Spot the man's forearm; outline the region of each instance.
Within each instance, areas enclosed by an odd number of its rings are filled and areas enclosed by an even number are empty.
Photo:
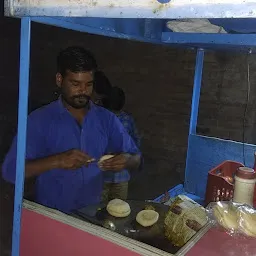
[[[142,160],[141,159],[141,155],[139,154],[133,154],[135,155],[131,155],[127,164],[127,169],[130,170],[138,170],[140,166]]]
[[[34,160],[27,160],[26,163],[25,170],[25,174],[26,178],[31,178],[29,177],[37,176],[47,171],[58,168],[59,167],[59,163],[57,155],[53,155],[48,157]]]

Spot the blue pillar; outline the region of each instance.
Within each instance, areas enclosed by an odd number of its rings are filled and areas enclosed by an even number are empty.
[[[192,98],[191,109],[190,123],[188,140],[187,153],[186,160],[185,181],[185,190],[189,190],[188,187],[188,182],[189,184],[188,177],[188,173],[192,171],[193,170],[188,170],[189,166],[189,161],[191,161],[190,156],[190,150],[191,144],[190,140],[191,136],[196,134],[197,122],[199,109],[200,97],[201,86],[203,69],[204,55],[204,50],[198,48],[197,53],[195,67],[194,82]]]
[[[194,134],[196,134],[197,121],[198,117],[199,104],[200,100],[200,96],[202,77],[203,70],[204,54],[204,50],[200,49],[197,51],[196,62],[194,79],[194,83],[192,99],[191,110],[190,124],[189,131],[189,135]]]
[[[21,215],[22,209],[23,193],[24,183],[25,161],[26,141],[27,119],[28,100],[29,84],[29,76],[30,54],[30,45],[31,25],[31,21],[29,17],[25,17],[21,19],[20,50],[20,65],[19,88],[18,118],[17,152],[16,169],[15,198],[14,203],[13,233],[12,236],[12,256],[19,256],[20,244]]]

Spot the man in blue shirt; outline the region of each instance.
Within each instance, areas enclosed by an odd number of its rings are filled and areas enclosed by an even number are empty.
[[[28,117],[25,178],[36,177],[36,202],[67,213],[91,204],[100,202],[103,183],[103,172],[109,170],[118,172],[124,169],[138,169],[141,161],[140,154],[137,147],[116,116],[104,108],[94,105],[90,100],[93,88],[94,73],[98,67],[91,53],[80,47],[70,47],[60,52],[57,61],[56,83],[60,90],[60,99],[32,112]],[[17,141],[16,136],[3,164],[2,168],[4,180],[15,183],[16,159]],[[98,166],[97,159],[109,152],[115,153],[115,157],[105,161]]]
[[[133,118],[132,116],[123,110],[125,103],[125,93],[121,88],[117,87],[112,87],[111,91],[108,97],[103,99],[103,105],[108,109],[114,113],[118,118],[126,130],[133,140],[135,144],[139,149],[140,145],[140,137]],[[119,198],[124,200],[127,199],[128,193],[128,183],[130,179],[129,170],[125,169],[119,172],[112,171],[104,173],[104,188],[102,198],[103,201],[108,201],[115,198]]]

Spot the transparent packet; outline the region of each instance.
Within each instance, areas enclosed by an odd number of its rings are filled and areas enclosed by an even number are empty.
[[[222,201],[218,202],[214,202],[209,204],[206,208],[207,216],[208,216],[208,220],[213,226],[224,229],[229,235],[234,236],[239,236],[243,235],[256,238],[256,210],[252,207],[248,205],[242,204],[238,204],[231,201]]]

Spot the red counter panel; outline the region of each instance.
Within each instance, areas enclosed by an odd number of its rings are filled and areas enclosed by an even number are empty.
[[[223,231],[218,229],[212,228],[190,249],[186,256],[256,256],[256,238],[238,237],[233,237]]]
[[[138,254],[125,248],[93,235],[58,221],[37,213],[24,208],[23,210],[22,217],[21,241],[20,256],[73,256],[102,256],[100,255],[109,256],[138,256]]]

